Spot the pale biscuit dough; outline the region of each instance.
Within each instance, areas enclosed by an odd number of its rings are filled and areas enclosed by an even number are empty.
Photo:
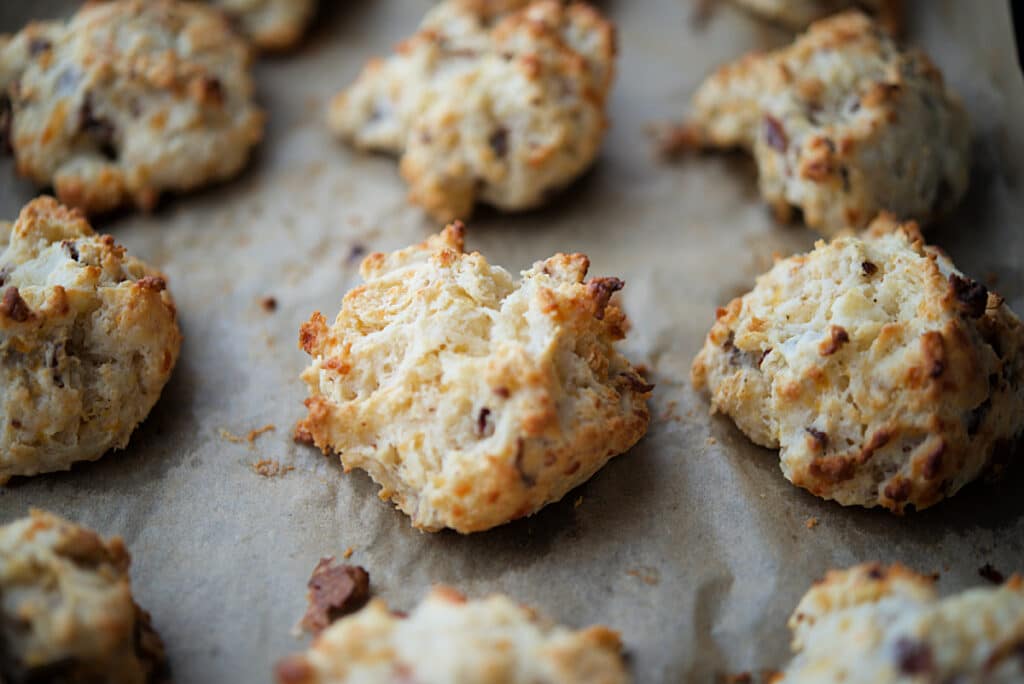
[[[818,243],[812,252],[779,261],[749,292],[718,311],[718,317],[692,367],[693,386],[710,392],[713,409],[728,415],[757,444],[780,451],[782,471],[792,483],[845,505],[882,506],[898,513],[911,504],[919,510],[950,496],[980,475],[997,472],[1016,457],[1024,423],[1024,327],[999,296],[959,272],[945,254],[923,243],[914,225],[898,226],[884,217],[863,238],[845,237]]]
[[[24,682],[63,682],[79,684],[149,684],[165,681],[165,663],[162,643],[150,624],[149,616],[134,603],[130,584],[129,571],[130,558],[120,537],[104,541],[94,532],[46,512],[33,510],[29,516],[0,527],[0,679],[13,684]]]
[[[695,145],[726,148],[741,147],[752,151],[758,166],[761,195],[786,219],[792,206],[802,210],[805,224],[829,236],[847,228],[863,228],[882,210],[906,219],[928,221],[957,205],[968,187],[970,133],[966,113],[958,99],[945,87],[941,73],[923,52],[900,49],[887,34],[863,14],[850,12],[814,23],[793,45],[770,53],[755,53],[720,68],[702,84],[695,95],[686,132]]]
[[[371,60],[353,85],[334,98],[329,109],[329,125],[336,134],[360,148],[399,154],[401,174],[410,185],[410,200],[444,221],[467,217],[478,200],[508,211],[528,209],[542,204],[552,192],[566,186],[594,162],[606,130],[605,103],[612,79],[615,48],[613,27],[593,8],[580,2],[565,6],[552,0],[540,0],[508,15],[490,14],[511,4],[474,0],[451,0],[431,9],[418,32],[400,45],[394,57]]]
[[[174,366],[182,343],[173,302],[162,274],[133,258],[109,236],[97,236],[80,214],[42,197],[26,205],[15,224],[0,222],[0,484],[17,475],[29,475],[67,469],[76,461],[97,459],[110,449],[125,447],[134,428],[144,419],[157,400]]]
[[[364,283],[347,294],[332,327],[318,311],[302,328],[300,344],[313,360],[302,376],[310,392],[308,417],[300,426],[324,452],[337,452],[346,469],[363,468],[382,486],[380,497],[393,500],[416,527],[433,532],[447,526],[464,533],[484,530],[530,514],[587,480],[611,458],[629,449],[645,433],[650,416],[645,402],[652,388],[613,346],[626,335],[625,315],[608,299],[623,283],[613,277],[584,280],[589,263],[585,256],[559,254],[534,265],[517,283],[506,270],[489,264],[479,253],[463,253],[463,227],[457,223],[421,244],[390,254],[372,254],[361,264]]]
[[[898,565],[890,567],[868,564],[843,571],[832,571],[805,595],[788,623],[794,635],[794,659],[780,676],[773,680],[774,684],[841,682],[845,684],[914,684],[924,682],[959,682],[975,684],[1012,684],[1024,681],[1024,581],[1017,575],[998,588],[973,589],[941,600],[935,594],[932,579],[916,574]]]
[[[94,214],[130,204],[147,209],[154,206],[162,192],[189,190],[237,175],[248,159],[251,148],[262,138],[263,114],[253,103],[249,50],[243,40],[235,35],[220,12],[200,4],[175,0],[119,0],[85,4],[70,21],[33,23],[14,36],[0,38],[0,126],[15,157],[18,171],[41,186],[52,186],[62,202]]]
[[[319,684],[415,682],[423,684],[618,684],[631,681],[622,661],[619,634],[605,627],[596,625],[577,632],[552,623],[534,612],[498,594],[482,600],[468,600],[450,588],[437,587],[406,617],[394,614],[379,598],[358,613],[338,621],[321,634],[306,653],[286,659],[276,667],[278,684]]]
[[[733,0],[738,4],[759,15],[794,29],[803,29],[813,22],[846,9],[861,8],[875,12],[882,24],[891,30],[901,28],[903,12],[903,0]]]
[[[264,50],[281,50],[293,47],[299,42],[316,9],[316,0],[207,0],[223,11],[236,22],[241,31],[253,41],[256,46]]]

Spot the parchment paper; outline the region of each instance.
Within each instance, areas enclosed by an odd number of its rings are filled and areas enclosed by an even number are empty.
[[[154,216],[128,214],[96,226],[168,273],[186,338],[180,362],[155,411],[134,435],[128,449],[65,473],[17,481],[0,491],[0,519],[6,522],[39,505],[126,539],[132,553],[135,592],[166,641],[177,682],[269,682],[275,660],[306,645],[289,634],[304,607],[305,582],[319,557],[354,550],[351,560],[370,570],[374,592],[399,608],[411,608],[434,582],[449,583],[474,597],[501,590],[572,626],[603,622],[622,632],[638,682],[709,682],[722,673],[777,667],[788,659],[786,619],[805,589],[827,569],[875,559],[941,573],[940,588],[948,592],[983,583],[976,570],[986,562],[1005,572],[1024,569],[1024,477],[997,486],[974,485],[932,510],[902,518],[819,500],[783,480],[776,453],[755,447],[726,419],[709,417],[707,403],[688,384],[688,368],[719,306],[749,287],[773,255],[811,248],[815,235],[802,226],[778,226],[757,198],[753,162],[736,155],[699,156],[672,165],[655,160],[643,128],[651,122],[680,117],[698,81],[717,64],[750,50],[782,44],[788,36],[722,3],[704,27],[694,25],[689,0],[607,0],[602,6],[619,25],[620,63],[611,109],[613,126],[597,167],[547,210],[512,217],[482,210],[470,223],[469,247],[514,270],[559,251],[582,251],[592,256],[592,274],[624,277],[624,304],[634,324],[624,349],[654,372],[653,420],[648,437],[563,500],[530,519],[472,536],[420,533],[396,510],[376,498],[377,487],[362,473],[347,475],[313,449],[292,444],[291,428],[303,412],[297,328],[316,309],[333,319],[345,291],[355,284],[359,250],[392,250],[440,228],[404,202],[405,188],[393,159],[360,155],[333,141],[322,124],[324,103],[371,55],[384,54],[414,27],[429,4],[423,0],[365,0],[327,4],[307,44],[294,55],[262,60],[256,69],[260,99],[270,112],[268,136],[247,174],[221,188],[165,201]],[[917,0],[909,36],[931,52],[968,105],[974,122],[976,158],[970,195],[960,212],[928,233],[970,274],[992,281],[1018,313],[1024,313],[1024,195],[1024,86],[1015,61],[1007,3]],[[14,30],[30,17],[55,16],[76,3],[48,0],[0,4],[0,30]],[[35,192],[0,164],[0,215],[11,219]],[[260,477],[250,465],[271,458],[295,469],[275,478]],[[277,427],[249,444],[228,441],[221,430],[241,436],[268,423]],[[258,301],[275,296],[279,310],[267,314]]]

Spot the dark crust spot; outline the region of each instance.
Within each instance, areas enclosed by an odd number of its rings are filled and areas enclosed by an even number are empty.
[[[921,341],[923,355],[928,366],[928,374],[931,379],[939,378],[943,373],[945,369],[945,347],[942,334],[936,331],[928,331],[922,336]]]
[[[788,146],[788,139],[783,126],[776,118],[770,115],[764,115],[762,128],[765,141],[770,147],[781,153],[785,153]]]
[[[857,458],[859,463],[864,463],[868,461],[876,451],[887,445],[893,436],[888,430],[880,429],[873,434],[866,445],[863,448]]]
[[[16,322],[21,323],[28,321],[31,317],[32,313],[26,302],[21,297],[18,288],[12,286],[5,290],[2,300],[0,300],[0,316],[6,317]]]
[[[812,427],[804,428],[808,434],[812,437],[816,444],[816,450],[823,451],[828,448],[829,440],[829,436],[824,432]]]
[[[74,240],[64,240],[61,242],[61,246],[68,251],[70,258],[78,263],[80,256],[76,244]]]
[[[962,277],[955,273],[950,273],[949,282],[960,309],[962,313],[972,318],[977,318],[984,315],[987,306],[988,292],[985,286],[973,279]]]
[[[488,142],[491,148],[497,157],[503,158],[507,155],[508,149],[508,139],[509,131],[504,127],[500,127],[490,135]]]
[[[991,407],[991,397],[968,413],[966,424],[967,432],[969,436],[973,436],[977,434],[987,415]]]
[[[655,385],[647,383],[641,378],[635,374],[630,372],[620,372],[620,377],[624,378],[631,391],[640,394],[646,394],[652,391],[655,387]]]
[[[338,619],[354,612],[363,607],[369,598],[369,575],[363,567],[344,564],[334,565],[334,557],[320,559],[307,584],[307,610],[300,623],[304,630],[317,634]]]
[[[111,161],[116,159],[118,155],[116,147],[116,131],[114,125],[108,120],[95,114],[91,95],[87,93],[79,111],[79,129],[93,140],[104,157]]]
[[[30,57],[35,57],[42,53],[51,49],[52,45],[51,41],[42,37],[35,37],[30,40],[28,44],[28,52]]]
[[[482,407],[477,418],[477,432],[480,437],[488,436],[488,418],[492,411],[487,407]],[[494,428],[490,425],[490,433],[493,434]]]
[[[502,386],[496,388],[493,390],[496,395],[502,398],[506,398],[507,399],[510,395],[510,390],[506,387]]]
[[[771,352],[773,348],[770,347],[764,350],[763,350],[757,364],[758,368],[762,368],[761,367],[767,357]]]
[[[995,584],[1001,584],[1004,582],[1005,578],[1003,574],[989,563],[986,563],[978,569],[978,572],[981,577]]]
[[[828,356],[833,354],[841,348],[841,346],[848,342],[850,338],[846,330],[840,326],[835,325],[831,325],[829,331],[829,337],[819,348],[819,353],[823,356]]]
[[[907,638],[900,638],[895,645],[895,654],[898,668],[901,673],[908,675],[929,674],[934,671],[934,661],[931,647],[928,644]]]
[[[945,441],[940,441],[938,445],[929,453],[922,458],[922,475],[927,480],[934,480],[941,471],[943,462],[943,457],[946,447]]]
[[[877,265],[870,261],[863,261],[861,265],[863,274],[867,276],[871,276],[877,273],[878,269]]]
[[[601,278],[593,278],[587,283],[588,291],[594,302],[595,307],[595,311],[594,315],[597,320],[603,320],[606,308],[612,295],[624,287],[624,282],[618,278],[612,277],[605,277]]]

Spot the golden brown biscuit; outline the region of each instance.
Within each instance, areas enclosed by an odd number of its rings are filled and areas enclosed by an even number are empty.
[[[788,480],[814,494],[847,505],[882,506],[896,512],[933,505],[988,471],[996,471],[1019,457],[1017,445],[1024,430],[1024,327],[1000,297],[958,271],[946,254],[924,244],[915,227],[882,218],[864,238],[844,237],[817,244],[812,252],[782,260],[758,280],[753,290],[718,311],[718,317],[692,367],[693,386],[709,391],[713,409],[729,415],[756,444],[780,450],[781,467]]]
[[[76,461],[95,460],[111,449],[124,447],[136,426],[145,418],[157,400],[174,367],[181,343],[174,304],[162,274],[130,256],[110,236],[97,236],[79,212],[63,207],[50,197],[30,201],[14,224],[0,222],[0,484],[17,475],[29,475],[67,469]]]
[[[614,277],[584,280],[588,266],[586,256],[558,254],[524,272],[518,282],[502,268],[490,265],[481,254],[463,252],[463,228],[460,223],[420,244],[391,254],[371,254],[360,267],[365,282],[348,293],[332,327],[318,311],[302,328],[300,345],[313,359],[303,376],[309,390],[309,415],[300,426],[323,451],[337,453],[346,469],[363,468],[382,486],[381,498],[393,500],[418,529],[433,531],[448,527],[464,533],[484,530],[533,513],[593,476],[610,458],[629,449],[645,433],[649,419],[646,401],[652,388],[613,346],[626,335],[626,316],[608,299],[623,283]]]

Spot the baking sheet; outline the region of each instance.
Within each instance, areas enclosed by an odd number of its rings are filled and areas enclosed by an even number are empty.
[[[370,570],[374,592],[400,609],[414,605],[432,583],[449,583],[473,596],[501,590],[571,626],[603,622],[621,630],[638,682],[709,682],[722,673],[777,667],[788,659],[786,619],[800,596],[826,569],[869,560],[898,561],[939,575],[943,592],[979,584],[978,566],[1024,571],[1024,479],[1020,475],[996,487],[976,485],[929,511],[903,518],[821,501],[784,481],[774,452],[755,447],[726,419],[711,416],[688,382],[688,368],[719,306],[748,288],[773,255],[811,248],[815,235],[805,228],[778,226],[757,199],[753,162],[738,156],[713,154],[664,165],[653,156],[643,128],[651,122],[679,117],[701,77],[724,59],[787,41],[786,35],[722,4],[703,27],[693,23],[694,4],[686,0],[606,0],[601,6],[619,24],[620,69],[611,104],[612,129],[597,167],[548,209],[514,217],[482,210],[469,225],[468,246],[515,270],[558,251],[588,252],[594,274],[624,277],[623,301],[634,326],[624,348],[632,359],[650,366],[655,383],[650,433],[634,450],[614,460],[591,481],[532,518],[475,536],[419,533],[398,511],[376,499],[377,487],[362,473],[347,475],[313,449],[292,444],[291,428],[303,412],[299,374],[307,360],[296,344],[298,327],[316,309],[333,319],[345,291],[357,282],[358,252],[403,247],[440,228],[406,203],[394,160],[358,154],[332,141],[321,122],[325,103],[373,54],[382,54],[411,31],[428,5],[424,0],[380,0],[328,4],[303,50],[258,64],[259,97],[271,114],[267,140],[244,177],[217,189],[166,201],[154,216],[127,215],[97,225],[168,273],[186,337],[181,360],[157,407],[125,450],[65,473],[16,481],[0,492],[0,519],[6,522],[39,505],[126,539],[132,553],[135,591],[165,639],[177,682],[268,682],[276,659],[305,645],[289,634],[304,608],[305,583],[318,558],[354,549],[351,560]],[[971,194],[959,212],[928,234],[970,274],[993,281],[1017,312],[1024,312],[1024,141],[1024,84],[1016,67],[1006,2],[916,1],[909,34],[931,52],[968,105],[974,122],[976,157]],[[0,30],[14,30],[28,17],[59,14],[74,1],[0,4]],[[34,191],[0,163],[0,215],[12,219]],[[267,479],[251,466],[268,458],[295,469]],[[250,442],[229,439],[269,424],[277,427]],[[278,311],[266,313],[259,300],[276,297]]]

